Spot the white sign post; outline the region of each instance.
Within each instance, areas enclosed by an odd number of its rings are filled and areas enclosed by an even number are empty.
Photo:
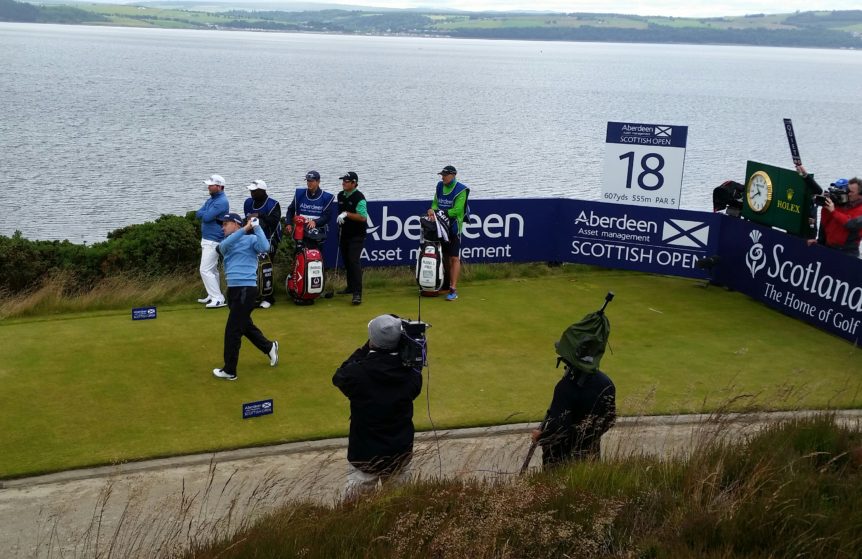
[[[687,126],[608,122],[607,128],[602,201],[626,204],[679,209],[687,134]]]

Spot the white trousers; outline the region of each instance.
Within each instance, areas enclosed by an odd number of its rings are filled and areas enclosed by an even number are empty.
[[[410,464],[405,465],[402,469],[391,475],[370,474],[357,469],[353,465],[348,463],[348,473],[344,499],[349,500],[353,499],[376,490],[378,482],[393,485],[402,485],[409,482],[411,477],[411,468]]]
[[[204,239],[201,239],[201,245],[202,251],[199,271],[206,291],[209,298],[215,301],[224,301],[225,299],[221,291],[220,284],[220,279],[218,267],[219,256],[216,250],[219,244],[218,242]]]

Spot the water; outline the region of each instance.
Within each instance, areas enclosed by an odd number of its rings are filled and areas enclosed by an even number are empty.
[[[226,177],[231,205],[239,209],[251,179],[265,178],[273,196],[286,204],[308,169],[320,170],[324,189],[338,190],[337,177],[349,169],[359,172],[360,186],[370,200],[430,198],[441,166],[454,164],[476,198],[515,197],[600,198],[606,122],[621,121],[688,125],[682,208],[711,210],[711,189],[727,179],[742,180],[748,158],[790,168],[791,162],[781,118],[793,118],[804,163],[826,183],[838,177],[862,174],[856,131],[862,129],[862,52],[850,51],[714,46],[526,42],[87,27],[0,23],[0,48],[4,61],[0,74],[0,235],[20,230],[29,238],[97,242],[115,228],[197,208],[207,196],[202,180],[214,172]]]

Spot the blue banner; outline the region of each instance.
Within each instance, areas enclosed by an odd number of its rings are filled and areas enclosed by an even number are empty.
[[[751,296],[784,313],[824,329],[859,345],[862,334],[862,260],[819,245],[808,246],[804,239],[739,219],[722,217],[720,261],[715,279],[733,289]]]
[[[471,211],[462,231],[461,258],[466,262],[567,262],[702,279],[712,279],[764,302],[778,310],[858,343],[862,334],[862,261],[820,246],[809,247],[802,239],[743,220],[712,213],[567,199],[470,200]],[[420,244],[420,218],[431,204],[426,201],[383,201],[369,203],[368,234],[362,255],[363,266],[415,265]],[[327,266],[333,267],[338,251],[338,235],[332,235],[323,248]],[[712,271],[698,266],[699,260],[719,256]]]
[[[716,254],[718,243],[718,218],[716,214],[565,199],[504,199],[500,200],[470,200],[471,213],[463,226],[461,256],[465,262],[575,262],[705,279],[706,274],[694,265],[698,259]],[[362,255],[363,266],[415,265],[420,243],[420,218],[428,209],[430,203],[413,201],[386,201],[369,204],[368,233]],[[337,239],[329,238],[324,249],[327,266],[333,266],[337,250]]]
[[[565,244],[559,247],[558,261],[572,262],[694,278],[707,278],[707,272],[695,266],[698,260],[719,254],[719,215],[711,213],[572,200],[560,205],[563,212],[559,237]]]

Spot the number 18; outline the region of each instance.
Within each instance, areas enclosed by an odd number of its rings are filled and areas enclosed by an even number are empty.
[[[642,190],[653,191],[660,189],[664,183],[664,177],[660,172],[663,168],[665,164],[664,158],[658,153],[647,153],[640,159],[640,165],[642,170],[637,177],[637,184]],[[631,151],[619,156],[620,160],[628,159],[628,163],[626,183],[626,187],[631,189],[634,169],[635,152]],[[650,175],[655,176],[655,184],[651,186],[645,183],[645,178]],[[650,167],[650,160],[656,159],[656,164]]]

